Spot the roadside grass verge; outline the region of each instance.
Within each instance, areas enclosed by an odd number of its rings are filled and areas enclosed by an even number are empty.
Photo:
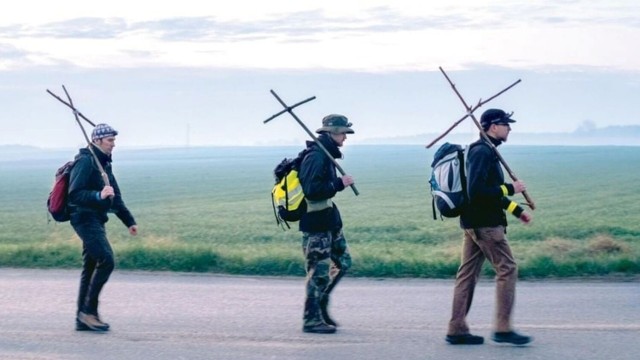
[[[299,242],[285,241],[237,245],[223,244],[188,243],[155,237],[147,237],[136,241],[116,241],[113,245],[117,261],[117,269],[137,270],[222,273],[245,275],[271,275],[304,276],[304,265]],[[540,278],[586,276],[632,276],[640,273],[640,246],[601,235],[582,241],[554,238],[541,241],[534,245],[518,243],[511,245],[519,265],[519,277],[524,278]],[[378,242],[351,244],[350,249],[353,259],[353,265],[349,273],[353,276],[370,277],[452,278],[459,265],[459,242],[436,245],[397,241],[392,244]],[[79,268],[81,264],[81,247],[79,239],[73,239],[21,246],[0,244],[0,263],[8,267],[65,268]],[[486,262],[483,271],[484,276],[494,276],[494,271]]]

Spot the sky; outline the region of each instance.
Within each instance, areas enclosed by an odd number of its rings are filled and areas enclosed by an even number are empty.
[[[79,111],[95,123],[108,123],[120,132],[116,145],[128,147],[297,144],[309,137],[287,113],[266,124],[262,121],[283,109],[269,91],[273,89],[289,105],[316,96],[313,100],[293,110],[312,132],[319,127],[323,116],[336,112],[348,116],[356,133],[346,141],[354,144],[367,139],[441,133],[467,112],[438,69],[442,66],[468,103],[476,104],[521,79],[520,83],[477,111],[496,106],[515,113],[512,137],[526,133],[571,132],[579,128],[640,125],[640,46],[640,4],[636,1],[506,1],[482,0],[449,2],[404,0],[332,1],[237,0],[230,2],[179,1],[153,3],[114,0],[107,2],[22,0],[0,11],[0,145],[27,145],[55,149],[82,145],[83,138],[70,110],[47,93],[47,89],[64,98],[64,84]],[[466,120],[453,132],[476,133],[472,123]]]

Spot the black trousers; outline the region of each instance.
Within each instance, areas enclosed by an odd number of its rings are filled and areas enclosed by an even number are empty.
[[[108,280],[115,266],[113,251],[107,239],[104,223],[100,221],[97,217],[87,216],[83,216],[81,221],[74,222],[72,217],[72,226],[83,242],[83,268],[81,276],[77,305],[77,310],[89,314],[98,315],[98,303],[100,292]]]

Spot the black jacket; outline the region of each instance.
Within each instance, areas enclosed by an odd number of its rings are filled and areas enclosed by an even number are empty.
[[[310,202],[319,202],[333,198],[339,190],[341,192],[345,188],[341,178],[337,176],[335,166],[322,149],[314,142],[307,142],[307,150],[301,164],[298,176],[302,185],[305,198]],[[325,209],[317,211],[308,210],[301,219],[299,225],[299,230],[305,232],[318,232],[338,230],[342,227],[342,222],[339,210],[335,204]],[[324,133],[319,136],[318,139],[334,158],[341,158],[342,155],[338,147],[328,134]]]
[[[94,146],[93,150],[107,174],[110,184],[114,189],[115,195],[112,200],[108,198],[104,199],[99,199],[99,193],[105,185],[99,170],[88,148],[81,148],[75,158],[75,163],[70,173],[69,194],[69,207],[72,223],[80,223],[88,216],[94,216],[104,223],[108,221],[107,213],[112,212],[128,227],[136,224],[135,220],[123,201],[119,187],[112,171],[111,160],[111,156],[104,153]]]
[[[509,209],[517,218],[523,212],[522,208],[510,200],[506,195],[514,195],[513,184],[505,184],[503,171],[497,155],[490,145],[481,138],[469,146],[466,162],[467,184],[467,191],[469,198],[469,202],[462,212],[460,219],[461,227],[466,229],[484,227],[507,226],[505,210]],[[503,143],[499,140],[488,137],[496,147]]]

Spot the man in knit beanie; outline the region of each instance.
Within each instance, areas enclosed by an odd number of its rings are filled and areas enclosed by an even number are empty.
[[[91,140],[95,143],[98,140],[108,137],[114,137],[118,135],[117,131],[107,124],[102,123],[95,126],[92,132]]]
[[[98,313],[98,300],[101,290],[108,280],[114,268],[114,254],[106,235],[105,224],[108,220],[108,213],[112,212],[123,222],[131,235],[136,235],[138,230],[135,220],[123,201],[120,189],[112,171],[112,152],[115,145],[115,136],[119,133],[107,124],[98,124],[91,133],[91,148],[82,148],[76,156],[69,180],[69,202],[70,222],[73,228],[82,241],[83,245],[82,257],[83,263],[77,306],[76,321],[76,330],[109,331],[109,325],[101,320]],[[107,185],[95,162],[100,161],[108,180]]]

